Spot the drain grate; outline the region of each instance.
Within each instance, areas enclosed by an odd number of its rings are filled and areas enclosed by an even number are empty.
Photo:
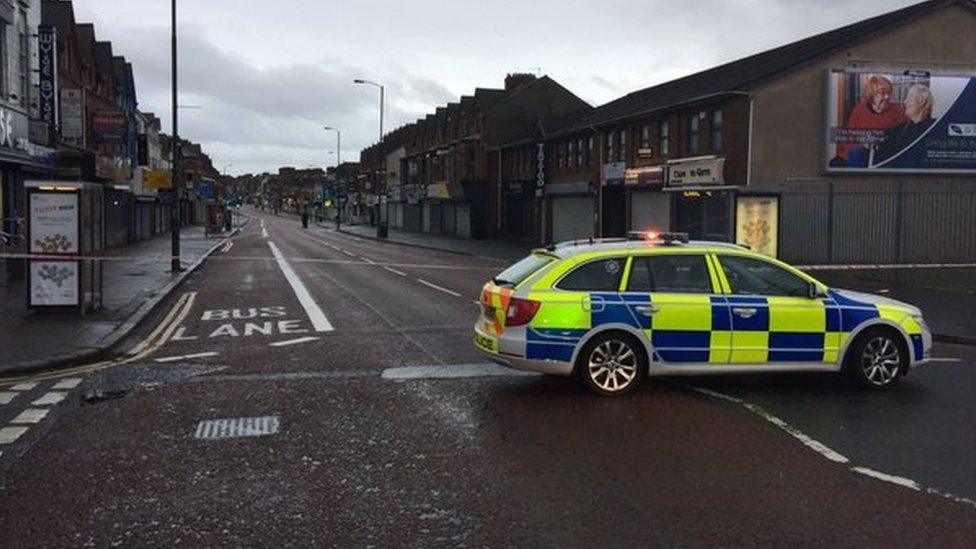
[[[217,419],[198,422],[194,437],[198,439],[217,439],[264,436],[277,433],[279,428],[279,416],[265,416],[261,417]]]

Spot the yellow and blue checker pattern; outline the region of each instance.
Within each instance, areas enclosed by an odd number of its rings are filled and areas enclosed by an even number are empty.
[[[650,341],[655,354],[654,360],[669,363],[718,363],[837,362],[840,350],[852,331],[863,323],[873,319],[905,314],[886,311],[884,307],[852,299],[831,289],[825,299],[813,300],[806,298],[726,295],[601,293],[590,293],[590,310],[575,312],[572,322],[555,323],[551,321],[533,322],[526,332],[526,359],[571,361],[576,347],[592,328],[610,324],[626,325],[643,332]],[[922,356],[922,340],[920,330],[909,330],[916,359]],[[658,307],[654,315],[645,315],[639,309],[650,305]],[[578,308],[580,303],[571,301],[562,307]]]

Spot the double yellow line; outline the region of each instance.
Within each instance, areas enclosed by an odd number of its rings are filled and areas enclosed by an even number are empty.
[[[126,356],[118,358],[75,367],[37,374],[27,374],[15,377],[0,378],[0,387],[26,382],[34,382],[88,374],[115,366],[139,361],[152,354],[168,341],[175,331],[183,322],[195,303],[196,292],[184,292],[162,320],[147,337],[130,350]]]

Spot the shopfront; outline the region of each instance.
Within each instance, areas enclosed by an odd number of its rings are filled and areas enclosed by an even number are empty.
[[[619,237],[624,236],[627,230],[627,215],[624,182],[625,184],[626,162],[614,162],[602,165],[602,228],[600,236],[607,237]]]
[[[627,193],[629,213],[629,230],[669,230],[671,223],[671,195],[663,191],[665,179],[666,167],[662,165],[651,166],[627,169],[625,173],[625,188]]]
[[[470,208],[462,186],[456,183],[443,181],[428,185],[425,206],[424,231],[436,234],[465,237],[471,237]]]
[[[594,214],[595,202],[590,182],[585,181],[562,183],[548,183],[545,188],[548,204],[550,227],[548,234],[552,235],[550,241],[556,243],[570,240],[594,237]]]
[[[724,185],[724,157],[707,156],[669,161],[666,191],[672,195],[673,222],[671,227],[674,231],[686,233],[693,239],[731,242],[734,238],[734,211],[736,187]]]
[[[519,239],[534,239],[536,230],[536,206],[535,191],[536,185],[534,180],[528,181],[512,181],[504,184],[502,191],[503,197],[503,228],[505,237]]]

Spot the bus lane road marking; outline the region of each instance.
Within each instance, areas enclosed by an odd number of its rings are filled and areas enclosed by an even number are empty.
[[[273,241],[268,241],[269,246],[280,268],[293,290],[300,303],[305,310],[313,327],[316,332],[327,332],[335,330],[324,313],[312,297],[303,283],[283,256]]]

